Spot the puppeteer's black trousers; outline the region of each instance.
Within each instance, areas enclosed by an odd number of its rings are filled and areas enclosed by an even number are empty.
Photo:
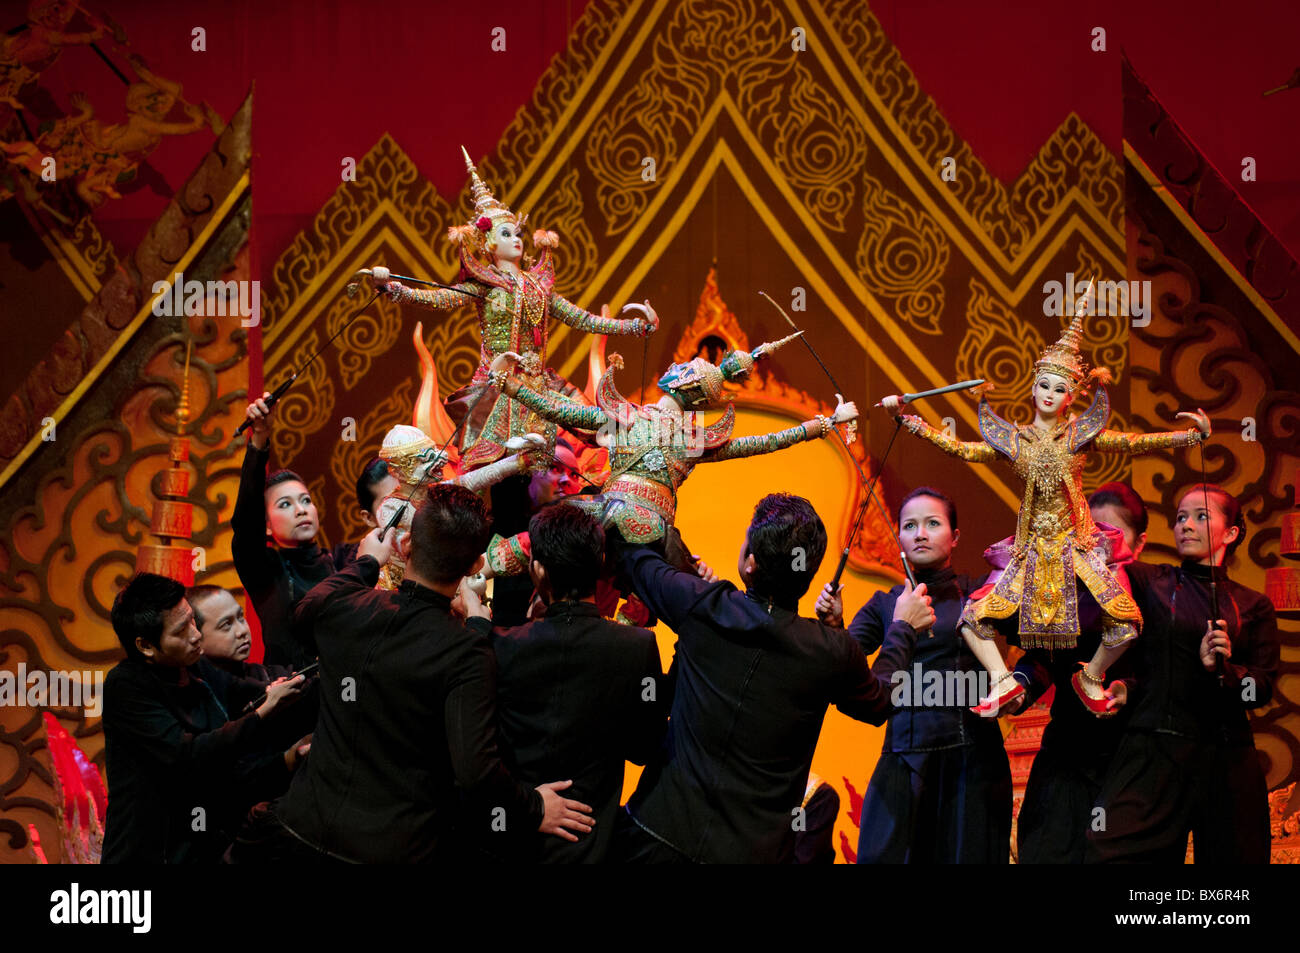
[[[1087,832],[1094,821],[1094,810],[1112,757],[1114,741],[1109,745],[1103,744],[1103,738],[1062,728],[1054,720],[1045,730],[1040,750],[1035,755],[1017,822],[1017,862],[1021,864],[1080,864],[1084,862]]]
[[[1196,864],[1261,864],[1269,862],[1270,836],[1266,783],[1256,748],[1211,744],[1172,734],[1132,730],[1123,735],[1097,802],[1105,810],[1100,830],[1087,830],[1086,863],[1115,862],[1177,864],[1184,862],[1188,833],[1192,833]]]
[[[857,862],[861,864],[882,863],[1005,863],[1009,861],[1012,791],[1009,762],[1000,741],[997,745],[975,744],[924,752],[882,752],[863,799]]]

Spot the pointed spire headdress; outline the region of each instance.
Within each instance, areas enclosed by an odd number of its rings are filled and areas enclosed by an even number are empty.
[[[1092,312],[1092,304],[1095,291],[1095,281],[1090,281],[1088,290],[1083,295],[1083,310],[1075,314],[1057,342],[1044,349],[1034,367],[1035,374],[1052,373],[1064,378],[1069,384],[1071,391],[1076,393],[1097,381],[1104,386],[1113,378],[1108,369],[1101,367],[1090,368],[1082,359],[1081,348],[1083,337],[1082,315]]]

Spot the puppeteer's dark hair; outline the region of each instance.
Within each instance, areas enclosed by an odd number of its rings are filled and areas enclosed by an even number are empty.
[[[595,592],[597,579],[603,563],[605,532],[599,520],[577,507],[562,502],[558,502],[542,508],[529,522],[531,557],[542,565],[550,581],[553,597],[557,600],[569,600],[586,598]]]
[[[140,638],[150,645],[158,646],[163,633],[165,614],[179,604],[185,596],[185,587],[178,581],[154,573],[140,572],[133,576],[115,598],[110,613],[111,622],[115,633],[129,658],[142,659],[142,655],[136,647],[135,640]]]
[[[1144,502],[1132,488],[1126,483],[1116,481],[1103,484],[1087,498],[1089,507],[1114,506],[1118,508],[1125,514],[1129,527],[1139,534],[1146,533],[1149,522],[1149,515]]]
[[[372,510],[376,501],[375,489],[390,475],[389,463],[375,456],[365,466],[356,480],[355,489],[358,506],[363,510],[368,512]]]
[[[193,611],[195,624],[201,630],[204,624],[204,617],[200,608],[204,600],[213,595],[227,591],[221,587],[210,584],[201,584],[186,589],[185,598]]]
[[[305,482],[299,474],[294,471],[287,469],[280,469],[269,474],[265,483],[265,489],[269,490],[278,484],[290,481],[296,481],[306,486]]]
[[[1228,528],[1235,526],[1239,531],[1237,538],[1225,546],[1225,561],[1232,556],[1245,540],[1246,534],[1246,525],[1244,515],[1239,502],[1235,496],[1216,484],[1196,484],[1186,490],[1180,499],[1185,499],[1188,495],[1195,494],[1197,502],[1202,502],[1206,493],[1217,500]]]
[[[927,486],[922,486],[914,489],[904,496],[899,505],[896,514],[896,519],[901,525],[901,514],[904,507],[912,500],[919,497],[925,497],[934,499],[944,505],[951,530],[958,530],[958,524],[957,510],[953,501],[944,493],[934,488]]]
[[[468,573],[491,539],[491,526],[485,503],[476,493],[457,485],[439,483],[429,488],[427,499],[417,510],[412,521],[409,565],[419,575],[436,584],[445,584],[457,581]]]
[[[753,595],[767,598],[783,608],[794,609],[811,584],[825,554],[827,539],[824,524],[809,501],[801,497],[788,494],[770,494],[759,501],[747,532],[745,554],[755,556],[756,568],[749,585]]]

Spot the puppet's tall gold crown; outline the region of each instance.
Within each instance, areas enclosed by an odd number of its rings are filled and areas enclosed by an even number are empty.
[[[474,212],[466,224],[449,228],[448,236],[453,243],[464,246],[479,256],[485,254],[488,234],[500,221],[509,221],[522,229],[528,216],[520,217],[498,200],[479,176],[467,150],[462,146],[462,153],[470,178],[471,197],[474,204]]]
[[[475,212],[470,224],[474,224],[485,217],[494,225],[501,219],[507,219],[522,226],[522,221],[517,219],[513,212],[496,198],[479,176],[467,150],[462,146],[462,152],[471,180],[471,195],[474,202]]]
[[[1048,372],[1065,378],[1070,384],[1072,389],[1076,389],[1089,375],[1089,367],[1081,358],[1082,330],[1082,315],[1076,315],[1056,343],[1044,349],[1034,367],[1036,373]]]

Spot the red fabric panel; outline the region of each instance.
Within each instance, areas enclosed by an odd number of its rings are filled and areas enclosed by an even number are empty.
[[[205,99],[224,115],[232,113],[254,81],[257,91],[255,115],[257,276],[261,277],[340,182],[341,158],[363,155],[385,131],[391,133],[441,193],[455,193],[464,181],[457,147],[463,142],[475,156],[489,152],[554,55],[563,51],[569,27],[587,6],[585,0],[540,0],[485,4],[392,0],[382,5],[294,0],[274,4],[249,0],[198,0],[179,6],[134,0],[111,0],[105,6],[157,74],[184,82],[187,99]],[[1008,182],[1018,176],[1053,129],[1074,110],[1118,153],[1120,146],[1120,47],[1188,134],[1284,242],[1300,258],[1300,160],[1294,148],[1300,89],[1263,99],[1262,90],[1279,85],[1299,66],[1300,5],[1282,0],[1187,0],[1174,6],[1100,0],[1057,6],[1022,0],[954,4],[951,0],[875,0],[871,8],[941,111],[994,174]],[[72,49],[49,72],[52,86],[88,90],[102,116],[121,118],[121,84],[89,49]],[[121,248],[132,246],[163,206],[163,197],[140,191],[99,211],[96,219]],[[208,134],[167,141],[152,161],[166,185],[178,186],[212,142]],[[1240,182],[1241,158],[1249,154],[1259,162],[1259,182]],[[190,31],[198,25],[207,30],[207,52],[190,50]],[[506,28],[507,53],[491,52],[491,29]],[[1091,51],[1091,29],[1107,30],[1107,53]],[[123,54],[105,46],[124,70]],[[22,13],[11,3],[13,26]]]

